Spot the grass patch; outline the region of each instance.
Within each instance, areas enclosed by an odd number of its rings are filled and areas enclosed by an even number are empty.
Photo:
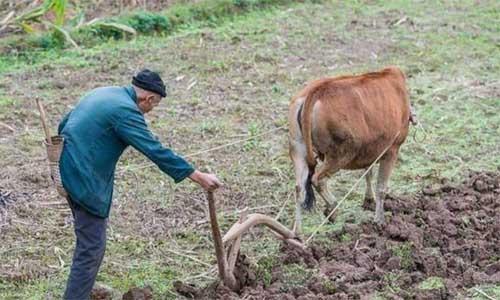
[[[305,286],[308,281],[315,272],[309,269],[302,265],[298,264],[283,265],[283,283],[284,281],[283,290],[288,291],[297,287]]]
[[[423,290],[427,290],[438,289],[444,288],[444,282],[442,278],[441,277],[437,277],[433,276],[427,278],[423,281],[420,283],[419,288]]]
[[[401,243],[397,245],[396,245],[391,248],[391,251],[393,254],[401,259],[401,266],[403,269],[410,270],[414,263],[412,257],[412,247],[411,243]]]
[[[268,286],[271,284],[272,276],[272,270],[275,265],[276,265],[277,261],[277,257],[272,254],[269,254],[269,255],[261,258],[257,263],[257,268],[256,272],[257,274],[257,278],[259,278],[263,281],[264,285],[264,286]]]
[[[396,273],[391,272],[384,274],[384,276],[385,288],[386,292],[390,293],[397,294],[401,289],[398,282],[400,275]]]
[[[151,286],[156,295],[166,295],[172,288],[172,283],[179,274],[166,263],[151,263],[139,262],[135,265],[130,267],[126,270],[117,274],[115,273],[101,272],[97,279],[98,282],[104,282],[112,287],[121,291],[126,291],[132,287],[140,287]]]
[[[16,100],[12,98],[7,97],[0,95],[0,109],[5,109],[9,106],[13,106],[16,102]]]

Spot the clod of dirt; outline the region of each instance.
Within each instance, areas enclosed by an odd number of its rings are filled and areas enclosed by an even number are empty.
[[[149,300],[153,299],[152,288],[148,286],[147,286],[143,288],[132,287],[128,292],[123,295],[122,300]]]
[[[92,289],[90,297],[91,300],[112,300],[113,298],[113,293],[112,289],[104,286],[97,286]]]
[[[385,269],[390,271],[397,270],[401,268],[401,258],[397,256],[393,256],[387,261],[384,267]]]
[[[239,283],[241,287],[250,286],[254,286],[256,282],[256,278],[257,278],[255,271],[251,268],[251,265],[249,259],[244,255],[239,255],[235,265],[234,274],[236,279]]]
[[[203,289],[198,289],[193,285],[179,281],[175,281],[173,284],[176,292],[185,297],[192,299],[215,299],[213,298],[222,299],[239,299],[238,294],[221,284],[216,282],[213,284]],[[249,260],[244,254],[238,256],[233,273],[237,281],[242,288],[252,287],[256,287],[257,277],[255,270],[253,269]]]
[[[304,250],[299,249],[296,247],[292,246],[287,243],[283,243],[280,250],[281,254],[281,258],[283,262],[288,264],[295,263],[301,263],[305,264],[309,266],[313,266],[317,264],[317,261],[314,256],[314,248],[310,247]]]
[[[199,291],[196,287],[196,286],[190,284],[184,283],[181,281],[174,281],[173,284],[174,288],[178,294],[188,298],[196,298],[199,292]]]

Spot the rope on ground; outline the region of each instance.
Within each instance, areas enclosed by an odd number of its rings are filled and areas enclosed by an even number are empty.
[[[207,267],[211,267],[213,266],[195,257],[184,254],[170,249],[165,249],[163,250],[173,254],[183,257],[198,263],[203,265]]]
[[[183,157],[187,158],[207,153],[224,148],[234,145],[242,143],[271,133],[282,129],[286,127],[286,125],[285,125],[278,127],[260,134],[252,136],[248,138],[235,141],[222,145],[189,154]],[[156,165],[153,163],[148,163],[144,164],[127,167],[125,167],[117,172],[118,176],[128,171],[135,171],[151,167]]]
[[[348,192],[329,214],[322,222],[321,224],[316,227],[316,228],[310,236],[304,243],[305,247],[311,241],[313,237],[317,234],[321,227],[323,227],[329,219],[353,191],[361,181],[379,160],[388,150],[393,144],[395,140],[396,140],[400,133],[400,131],[398,131],[396,135],[394,137],[392,141],[376,159],[366,170],[363,174],[356,182],[351,188]]]
[[[421,122],[418,122],[416,125],[415,129],[413,133],[413,141],[417,143],[421,143],[425,141],[426,140],[428,136],[427,132],[424,128]],[[423,136],[421,140],[418,140],[416,135],[418,131],[419,130],[420,130],[423,132]]]
[[[288,193],[287,199],[286,199],[282,205],[282,206],[278,213],[275,217],[274,219],[277,220],[279,220],[280,217],[284,210],[285,210],[286,206],[290,199],[292,195],[291,191],[290,193]]]

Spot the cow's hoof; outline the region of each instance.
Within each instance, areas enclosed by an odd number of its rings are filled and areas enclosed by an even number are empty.
[[[362,208],[366,210],[374,211],[375,209],[375,200],[372,198],[364,198],[364,201],[362,205]]]

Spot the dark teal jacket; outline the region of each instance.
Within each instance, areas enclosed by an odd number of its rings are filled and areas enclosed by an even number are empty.
[[[75,108],[65,116],[59,125],[59,134],[65,138],[64,145],[60,160],[60,170],[63,185],[73,201],[84,207],[91,214],[104,218],[108,217],[112,199],[115,169],[117,161],[125,149],[130,145],[145,155],[152,161],[164,172],[173,178],[176,182],[180,182],[194,172],[194,168],[182,158],[169,149],[165,148],[152,134],[148,128],[143,115],[136,104],[137,98],[133,87],[106,87],[95,89],[81,99]]]

